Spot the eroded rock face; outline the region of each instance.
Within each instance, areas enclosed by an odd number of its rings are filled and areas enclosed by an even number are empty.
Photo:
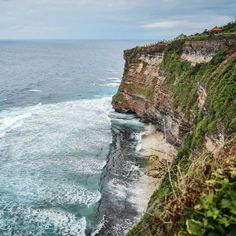
[[[118,92],[113,98],[113,102],[112,103],[115,110],[121,112],[134,112],[145,122],[151,123],[156,125],[156,129],[160,131],[166,132],[167,141],[177,146],[181,145],[184,135],[191,130],[195,118],[193,112],[189,110],[189,116],[187,119],[181,110],[174,107],[171,91],[165,77],[165,73],[161,68],[161,64],[164,58],[165,51],[170,48],[170,44],[165,44],[163,43],[150,46],[128,50],[124,51],[125,67],[123,78]],[[226,49],[235,44],[236,40],[205,40],[203,41],[186,41],[183,45],[181,58],[190,62],[193,66],[197,63],[209,62],[215,54],[222,49]],[[199,109],[203,108],[207,97],[207,92],[204,84],[199,84],[198,92],[199,98],[198,96]]]
[[[205,102],[206,102],[207,94],[205,86],[203,84],[199,84],[198,91],[198,106],[200,109],[204,108]]]
[[[188,121],[184,119],[183,114],[179,111],[175,110],[173,107],[170,89],[166,83],[164,73],[161,71],[160,66],[164,56],[164,51],[168,48],[169,44],[161,44],[161,45],[146,51],[141,51],[135,54],[129,50],[125,51],[124,56],[126,62],[125,65],[125,70],[122,82],[120,86],[118,94],[113,99],[113,106],[117,111],[126,112],[135,112],[143,121],[152,123],[156,125],[157,130],[162,131],[166,131],[167,141],[178,146],[181,144],[181,140],[185,133],[189,131],[190,125]]]
[[[206,136],[206,148],[207,150],[215,155],[218,155],[220,150],[222,149],[225,143],[225,139],[223,135],[224,134],[218,134],[220,135],[212,136],[214,135],[208,136]]]
[[[236,40],[232,39],[233,40],[214,40],[194,41],[189,41],[185,42],[182,55],[181,58],[188,61],[193,65],[195,65],[199,63],[206,63],[210,61],[216,53],[223,49],[229,48],[231,46],[236,42]]]

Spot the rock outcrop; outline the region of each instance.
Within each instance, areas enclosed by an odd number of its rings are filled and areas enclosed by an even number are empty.
[[[173,98],[173,94],[169,85],[166,79],[166,70],[162,68],[162,64],[166,51],[171,50],[171,44],[167,43],[161,43],[155,45],[143,47],[138,47],[124,52],[125,66],[123,78],[118,92],[113,98],[113,102],[112,103],[115,110],[121,112],[134,112],[145,122],[149,122],[156,125],[157,130],[166,132],[167,137],[167,141],[177,146],[181,145],[184,135],[190,131],[196,116],[193,111],[189,110],[187,118],[182,110],[174,105]],[[192,66],[194,66],[199,63],[207,63],[221,50],[226,50],[234,45],[236,40],[216,40],[194,41],[186,41],[180,45],[178,50],[181,50],[181,59],[190,62]],[[203,84],[199,83],[198,88],[198,107],[203,109],[206,100],[207,92]]]
[[[219,52],[220,50],[224,50],[230,47],[235,43],[235,42],[234,38],[230,40],[214,40],[194,41],[186,41],[184,45],[183,52],[181,56],[182,59],[191,62],[192,65],[195,65],[199,63],[205,63],[211,61],[211,60],[215,54]]]

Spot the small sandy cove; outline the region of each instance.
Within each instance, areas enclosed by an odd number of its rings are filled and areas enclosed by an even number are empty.
[[[149,200],[154,191],[157,189],[161,181],[165,174],[168,170],[168,166],[170,167],[174,157],[176,153],[176,150],[174,146],[166,142],[165,138],[163,133],[156,131],[155,125],[149,125],[146,127],[146,131],[143,135],[140,143],[139,150],[143,156],[147,159],[147,164],[144,173],[145,173],[134,186],[133,192],[140,193],[135,195],[135,199],[133,199],[137,208],[142,214],[146,210]]]

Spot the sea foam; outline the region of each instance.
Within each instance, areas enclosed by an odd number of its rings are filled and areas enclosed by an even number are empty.
[[[4,137],[6,133],[7,132],[12,130],[18,128],[23,125],[24,120],[32,116],[32,113],[30,112],[26,112],[28,113],[18,114],[11,114],[4,116],[0,117],[0,138]]]
[[[56,230],[60,235],[85,236],[86,221],[92,219],[93,209],[101,198],[99,190],[100,176],[105,165],[111,139],[110,120],[109,115],[112,109],[110,97],[95,99],[88,99],[51,104],[38,104],[34,106],[14,108],[0,112],[0,131],[2,135],[0,146],[1,157],[0,162],[0,185],[2,196],[0,200],[0,209],[4,210],[3,214],[10,217],[0,217],[0,228],[6,228],[4,235],[11,235],[11,230],[17,230],[19,236],[24,236],[25,230],[33,235],[42,235],[48,230]],[[25,227],[19,228],[19,222],[23,222]],[[76,216],[79,212],[80,217]]]

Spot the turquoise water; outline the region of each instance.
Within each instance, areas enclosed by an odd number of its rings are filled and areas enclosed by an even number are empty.
[[[87,229],[96,229],[94,218],[101,198],[100,185],[101,176],[112,141],[111,122],[111,96],[117,89],[122,76],[123,66],[123,50],[135,46],[141,42],[95,41],[0,41],[0,187],[0,235],[7,236],[48,235],[52,236],[63,235],[76,236],[85,235]]]

